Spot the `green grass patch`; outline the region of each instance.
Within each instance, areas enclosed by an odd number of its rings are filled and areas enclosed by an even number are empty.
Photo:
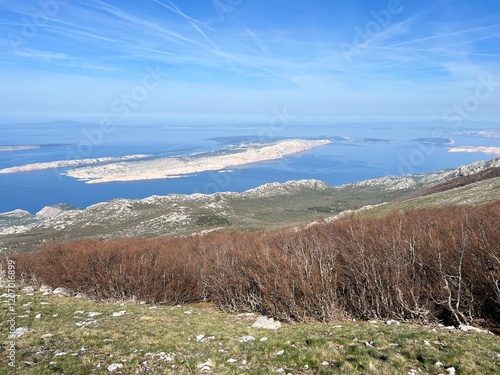
[[[500,370],[500,339],[495,335],[474,334],[416,325],[387,325],[383,323],[351,322],[300,324],[284,324],[280,330],[267,330],[250,328],[256,315],[223,313],[205,304],[170,307],[137,303],[96,302],[85,299],[42,295],[39,291],[29,296],[21,292],[15,303],[16,326],[29,328],[29,332],[14,340],[16,349],[16,368],[8,367],[8,307],[6,299],[2,298],[1,311],[2,321],[0,363],[0,374],[105,374],[112,363],[124,365],[113,373],[128,374],[158,373],[185,374],[200,373],[199,364],[210,362],[213,374],[272,374],[281,368],[288,374],[364,374],[368,373],[387,374],[405,374],[412,369],[420,370],[420,374],[445,373],[445,369],[435,367],[436,361],[455,368],[458,374],[497,374]],[[256,337],[254,341],[240,342],[240,338],[249,335]],[[112,314],[126,309],[125,315],[117,316]]]

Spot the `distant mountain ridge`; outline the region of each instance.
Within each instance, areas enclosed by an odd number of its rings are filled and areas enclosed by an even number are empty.
[[[434,206],[442,202],[479,204],[483,201],[500,200],[500,178],[496,177],[500,169],[500,157],[491,160],[478,162],[451,170],[444,170],[425,174],[385,177],[333,187],[319,180],[301,180],[282,183],[269,183],[240,193],[224,192],[207,195],[203,194],[154,196],[142,199],[117,199],[92,205],[84,209],[64,204],[45,207],[34,215],[22,209],[0,214],[0,251],[4,254],[32,251],[41,243],[54,240],[63,241],[81,238],[116,238],[120,237],[184,235],[227,228],[247,230],[261,228],[269,228],[311,222],[321,217],[333,217],[344,211],[355,210],[368,205],[381,205],[385,211],[398,206],[380,204],[436,193],[443,194],[439,201],[431,199]],[[462,185],[466,182],[479,185],[451,193],[439,191]],[[405,208],[411,208],[431,201],[413,199]]]

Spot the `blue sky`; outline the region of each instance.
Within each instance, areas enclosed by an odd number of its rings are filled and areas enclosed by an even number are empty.
[[[470,119],[494,119],[498,117],[500,105],[500,2],[493,0],[472,1],[466,0],[419,1],[413,0],[367,1],[299,0],[175,0],[81,0],[0,0],[0,114],[4,119],[77,120],[93,120],[108,115],[125,122],[138,118],[177,118],[236,119],[269,118],[274,109],[286,107],[297,118],[335,121],[367,119],[411,119],[441,118],[447,109],[464,102],[486,78],[493,82],[489,95],[483,95]]]

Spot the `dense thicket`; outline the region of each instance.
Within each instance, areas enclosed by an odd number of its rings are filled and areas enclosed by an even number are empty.
[[[127,239],[112,241],[84,240],[66,243],[48,243],[35,253],[15,257],[18,274],[55,287],[60,286],[98,298],[131,298],[158,303],[176,304],[198,301],[208,301],[225,310],[252,310],[283,320],[301,321],[346,318],[387,318],[432,320],[436,319],[455,324],[483,320],[500,323],[500,202],[478,207],[457,207],[414,211],[378,219],[356,218],[281,230],[252,232],[217,232],[202,236],[165,239]]]

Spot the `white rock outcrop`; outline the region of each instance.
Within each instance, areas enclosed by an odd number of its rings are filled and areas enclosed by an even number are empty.
[[[276,321],[272,318],[268,318],[264,316],[261,316],[255,321],[251,327],[254,328],[267,329],[271,329],[275,330],[281,328],[281,323],[278,321]]]

